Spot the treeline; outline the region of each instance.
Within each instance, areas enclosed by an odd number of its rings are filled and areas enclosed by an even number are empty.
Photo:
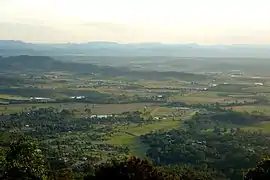
[[[253,101],[248,101],[238,102],[238,101],[226,103],[218,103],[220,102],[213,103],[201,104],[203,103],[192,104],[188,104],[185,102],[180,101],[174,102],[170,102],[165,104],[164,106],[171,107],[184,107],[195,108],[204,109],[212,111],[225,111],[230,110],[231,107],[236,106],[240,106],[255,105],[262,104],[260,105],[265,105],[269,104],[269,102],[268,100],[264,100],[259,98],[255,98],[257,99]]]
[[[51,96],[48,96],[53,98],[43,99],[30,99],[20,100],[5,98],[0,98],[0,100],[7,102],[6,104],[25,104],[52,103],[56,104],[63,103],[78,103],[99,104],[119,104],[140,103],[164,103],[167,101],[164,99],[159,99],[154,96],[142,97],[134,95],[134,96],[113,95],[110,95],[105,93],[93,92],[89,91],[87,96],[86,96],[82,98],[76,98],[66,97],[60,98],[54,97],[54,93],[58,93],[57,92],[52,92]],[[41,89],[37,89],[36,93],[32,88],[27,94],[29,94],[33,91],[35,95],[39,92],[43,93],[44,91]],[[34,96],[37,97],[49,97],[47,96]],[[47,91],[46,89],[44,93],[48,95],[46,92]],[[0,88],[0,92],[1,94],[1,90]]]

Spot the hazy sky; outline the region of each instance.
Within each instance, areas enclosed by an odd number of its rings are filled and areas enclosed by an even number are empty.
[[[0,39],[11,39],[28,41],[33,42],[77,42],[100,41],[137,42],[189,43],[212,44],[270,44],[270,0],[0,0]]]

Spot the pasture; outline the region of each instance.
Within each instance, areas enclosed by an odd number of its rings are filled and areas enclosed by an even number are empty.
[[[123,127],[116,128],[121,132],[112,136],[107,142],[107,143],[116,145],[121,146],[128,146],[131,150],[131,154],[134,154],[140,156],[144,156],[147,149],[147,147],[141,143],[139,136],[146,134],[152,131],[164,130],[168,130],[174,128],[178,128],[180,125],[181,121],[177,120],[168,119],[164,120],[158,121],[152,124],[149,124],[141,126],[136,126],[134,125]]]
[[[242,130],[249,131],[253,131],[255,132],[260,131],[268,133],[270,132],[270,121],[266,121],[264,122],[258,123],[251,126],[246,126],[241,128]]]
[[[257,113],[255,112],[260,112],[267,115],[270,115],[270,107],[265,105],[248,105],[246,106],[236,106],[232,107],[233,110],[241,112],[246,112],[253,113],[251,112]]]

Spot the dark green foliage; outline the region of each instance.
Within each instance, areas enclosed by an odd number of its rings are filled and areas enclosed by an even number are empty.
[[[261,161],[260,161],[256,167],[255,169],[251,169],[247,174],[246,173],[245,180],[269,180],[270,178],[270,161],[269,159],[265,159]]]
[[[196,167],[189,165],[171,165],[162,167],[160,167],[166,171],[164,172],[171,174],[175,174],[179,176],[181,178],[179,179],[188,180],[225,180],[227,179],[224,174],[221,173],[209,168],[201,167]]]
[[[233,84],[225,85],[221,84],[221,85],[211,88],[210,91],[226,92],[234,93],[235,91],[235,93],[244,92],[244,90],[243,89],[248,87],[248,85],[238,84]]]
[[[35,143],[26,139],[23,137],[21,137],[10,144],[10,145],[5,153],[5,159],[4,172],[3,179],[29,180],[41,180],[45,178],[46,176],[46,169],[44,157],[41,151]]]
[[[256,115],[250,114],[246,112],[242,112],[226,111],[228,112],[218,113],[209,117],[213,120],[214,120],[227,123],[240,124],[245,124],[245,125],[249,124],[253,124],[258,123],[262,121],[266,121],[270,119],[266,116],[260,115]]]
[[[223,173],[229,178],[233,180],[237,180],[242,178],[244,173],[250,168],[254,167],[262,154],[269,154],[270,145],[269,136],[258,132],[243,132],[237,128],[231,133],[227,131],[223,132],[224,128],[217,127],[214,132],[208,131],[210,132],[205,133],[200,130],[200,124],[193,120],[188,120],[194,124],[186,131],[177,129],[166,132],[156,132],[141,136],[142,141],[150,147],[147,152],[147,156],[151,158],[155,163],[161,165],[176,164],[191,164],[194,166],[199,166],[204,165],[209,168],[218,170]]]
[[[170,180],[177,179],[177,177],[172,175],[166,174],[159,169],[155,167],[146,160],[143,160],[139,158],[133,157],[131,157],[131,158],[124,161],[114,161],[110,164],[104,164],[99,167],[96,171],[94,176],[89,176],[84,179],[87,180],[105,180],[109,178],[111,179],[126,180]]]
[[[22,84],[27,84],[27,81],[26,81],[21,78],[17,76],[5,76],[1,75],[0,78],[0,87],[4,85],[5,87],[8,86],[16,86]]]
[[[97,165],[93,174],[93,166],[86,167],[83,171],[79,171],[63,166],[59,166],[54,168],[48,163],[51,166],[46,166],[45,159],[42,152],[34,142],[21,136],[20,138],[11,143],[4,154],[0,154],[3,157],[1,162],[3,167],[0,173],[0,179],[7,180],[68,180],[78,179],[79,180],[85,179],[86,180],[104,180],[108,179],[129,180],[226,180],[226,177],[221,173],[213,169],[205,167],[196,167],[188,165],[173,165],[162,167],[155,166],[148,161],[135,157],[131,157],[124,160],[113,160],[113,161],[98,165]],[[269,174],[270,160],[264,160],[259,163],[255,169],[249,171],[246,175],[245,180],[265,180],[270,178]],[[241,180],[240,176],[237,180]]]

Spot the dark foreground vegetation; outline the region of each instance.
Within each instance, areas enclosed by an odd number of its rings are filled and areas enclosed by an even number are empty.
[[[10,179],[19,180],[44,180],[42,179],[61,180],[81,179],[90,180],[121,179],[126,180],[219,180],[226,179],[226,177],[210,168],[194,167],[186,165],[157,166],[152,164],[150,161],[134,157],[126,158],[118,160],[115,159],[101,164],[94,164],[90,161],[86,164],[82,164],[75,167],[69,167],[67,163],[61,157],[58,153],[52,154],[52,156],[47,156],[44,154],[45,150],[38,146],[37,142],[23,137],[17,137],[13,136],[13,140],[7,144],[2,144],[2,146],[6,146],[1,150],[0,173],[0,178],[4,180]],[[267,180],[270,176],[269,172],[270,168],[269,159],[265,159],[259,163],[255,168],[248,171],[244,178],[246,180]]]

